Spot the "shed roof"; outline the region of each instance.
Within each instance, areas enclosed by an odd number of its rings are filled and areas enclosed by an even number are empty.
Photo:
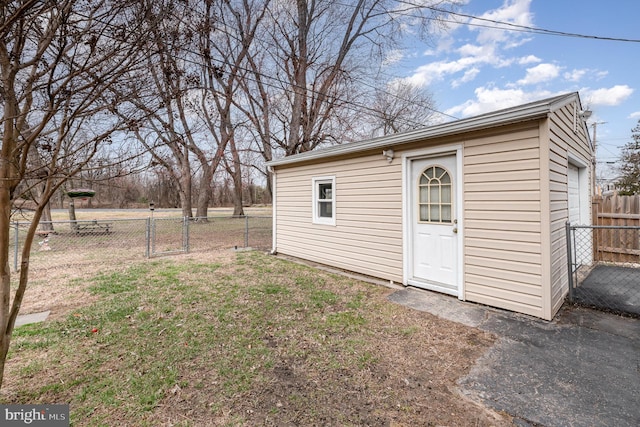
[[[577,101],[578,108],[581,108],[578,92],[572,92],[545,99],[476,116],[435,125],[412,131],[394,134],[367,140],[342,144],[321,149],[302,153],[267,162],[267,166],[276,166],[293,164],[306,161],[321,159],[371,150],[388,148],[395,145],[447,136],[521,122],[544,118],[556,110],[565,106],[573,101]]]

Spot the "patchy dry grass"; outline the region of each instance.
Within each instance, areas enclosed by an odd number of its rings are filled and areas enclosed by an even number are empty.
[[[1,398],[2,403],[70,403],[73,425],[281,426],[326,426],[509,425],[508,421],[464,400],[455,390],[456,381],[492,343],[492,335],[387,302],[389,290],[252,251],[205,261],[186,257],[142,262],[67,286],[80,287],[90,295],[85,305],[76,305],[60,320],[17,328]]]
[[[103,220],[107,219],[141,219],[149,217],[152,213],[147,209],[119,209],[87,208],[87,202],[83,202],[76,207],[76,220],[92,220],[96,218]],[[244,208],[245,214],[251,216],[271,216],[272,212],[271,205],[257,205]],[[178,218],[182,217],[182,210],[174,208],[159,208],[154,211],[154,218]],[[208,215],[212,217],[221,216],[231,216],[233,212],[233,208],[226,208],[208,208]],[[67,209],[52,209],[52,221],[69,221],[69,214]],[[13,213],[12,221],[31,221],[32,217],[32,211],[21,211]]]

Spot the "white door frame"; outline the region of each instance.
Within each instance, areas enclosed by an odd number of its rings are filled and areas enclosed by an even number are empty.
[[[454,218],[458,219],[457,263],[456,282],[458,286],[457,298],[464,301],[464,282],[463,278],[464,268],[464,250],[463,191],[462,144],[448,144],[445,145],[410,151],[402,153],[402,194],[403,266],[403,283],[406,287],[413,271],[413,246],[412,242],[413,234],[413,227],[410,212],[414,207],[409,205],[411,201],[411,192],[414,188],[411,184],[411,160],[448,155],[456,155],[456,173],[455,180],[457,184],[454,192],[455,198]],[[445,292],[449,290],[441,289]]]
[[[592,218],[591,201],[591,195],[592,185],[590,181],[590,173],[592,170],[588,162],[587,162],[569,152],[567,154],[568,159],[567,164],[567,220],[570,220],[569,213],[569,206],[570,202],[569,193],[569,166],[575,166],[578,170],[578,179],[579,203],[578,207],[579,211],[579,224],[570,224],[573,225],[589,225],[593,224],[594,218]],[[593,262],[593,241],[591,233],[586,233],[585,242],[585,250],[580,252],[580,254],[572,253],[573,257],[572,262],[590,266]]]
[[[569,152],[567,154],[568,159],[567,166],[572,165],[578,168],[579,200],[580,221],[580,225],[592,225],[591,210],[591,202],[590,193],[591,189],[589,173],[590,169],[589,164],[578,157]],[[568,171],[567,169],[567,181],[568,179]]]

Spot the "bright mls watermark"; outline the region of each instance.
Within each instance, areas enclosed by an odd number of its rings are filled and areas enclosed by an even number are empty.
[[[36,405],[0,405],[0,426],[24,426],[69,427],[70,423],[69,418],[69,404],[59,404],[43,405],[40,404]]]

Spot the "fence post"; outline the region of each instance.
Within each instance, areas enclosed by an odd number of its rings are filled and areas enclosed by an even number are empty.
[[[190,218],[186,216],[184,217],[183,236],[183,250],[187,253],[188,253],[190,249],[189,240],[190,235],[189,228]]]
[[[571,233],[571,226],[568,220],[565,227],[566,233],[566,247],[568,271],[569,300],[569,302],[573,302],[574,281],[573,280],[573,257]]]
[[[148,217],[145,222],[146,227],[145,234],[146,243],[145,256],[146,258],[150,258],[150,247],[151,231],[150,226],[151,228],[151,219]]]
[[[245,242],[244,247],[247,248],[249,247],[249,217],[247,214],[245,217]]]
[[[156,238],[156,223],[154,219],[152,217],[151,222],[151,229],[150,227],[151,233],[151,255],[155,254],[156,252],[155,244]]]
[[[13,224],[15,225],[14,240],[14,271],[18,271],[18,262],[19,240],[19,222],[17,221]]]

